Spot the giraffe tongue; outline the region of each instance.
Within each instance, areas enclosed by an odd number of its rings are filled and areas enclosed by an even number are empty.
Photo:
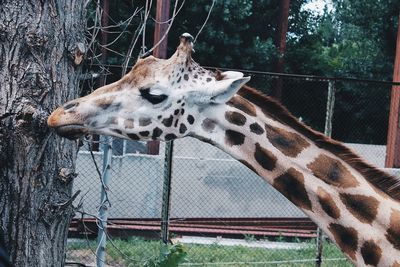
[[[59,135],[68,139],[73,140],[77,139],[82,136],[86,134],[88,132],[86,128],[80,125],[66,125],[64,126],[60,126],[55,129],[58,135]]]

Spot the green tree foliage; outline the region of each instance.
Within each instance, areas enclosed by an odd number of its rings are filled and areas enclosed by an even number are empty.
[[[400,4],[400,0],[376,1],[346,0],[331,0],[333,7],[330,11],[326,8],[321,16],[309,16],[309,30],[288,40],[288,51],[286,55],[286,67],[288,72],[329,76],[362,78],[367,79],[388,80],[392,79],[397,27]],[[354,142],[386,144],[387,129],[390,97],[390,86],[377,84],[342,82],[336,82],[337,90],[333,137],[348,142]],[[302,105],[294,105],[293,110],[299,110],[299,114],[310,114],[311,122],[315,122],[315,115],[301,109]],[[320,99],[323,94],[314,94],[309,90],[311,99]]]
[[[396,32],[400,0],[371,1],[353,0],[332,0],[333,10],[326,9],[322,16],[301,8],[309,0],[292,0],[290,4],[289,26],[285,59],[287,72],[304,74],[350,76],[391,80],[395,50]],[[209,19],[196,43],[196,58],[202,65],[270,71],[274,70],[273,62],[276,56],[276,51],[273,41],[277,25],[279,0],[223,0],[216,2]],[[114,40],[123,32],[118,41],[107,47],[109,50],[107,60],[109,64],[121,64],[134,34],[143,16],[143,12],[128,25],[126,21],[137,7],[143,6],[143,1],[110,1],[110,23],[115,26],[108,29],[109,35],[108,40]],[[180,33],[188,32],[195,36],[203,25],[213,0],[199,0],[197,1],[186,1],[176,18],[169,34],[169,54],[173,53]],[[146,31],[146,47],[151,48],[153,41],[154,19],[149,19]],[[88,12],[88,26],[94,26],[96,4],[92,4],[91,11]],[[138,55],[141,44],[140,40],[133,54],[132,64]],[[98,31],[95,40],[98,42],[100,36]],[[175,1],[170,1],[172,10]],[[153,9],[151,15],[155,16]]]
[[[200,34],[196,44],[196,58],[202,65],[234,68],[255,69],[273,71],[273,60],[276,55],[276,51],[273,41],[277,25],[279,0],[229,0],[216,1],[208,22]],[[132,13],[135,8],[143,5],[143,1],[110,1],[110,23],[118,26],[108,29],[110,41],[118,37],[121,31],[125,31],[118,41],[108,47],[109,51],[107,60],[109,64],[121,64],[124,57],[118,54],[125,54],[136,29],[141,20],[139,16],[132,21],[131,26],[123,23]],[[169,54],[174,52],[179,35],[184,32],[188,32],[195,36],[203,25],[211,6],[213,0],[200,0],[196,1],[186,1],[173,23],[169,36]],[[291,15],[289,19],[289,34],[297,35],[308,30],[307,25],[309,12],[301,11],[301,6],[308,0],[291,0]],[[149,19],[146,29],[146,45],[149,49],[153,43],[154,19]],[[92,12],[89,12],[89,26],[94,26],[96,4],[92,4]],[[140,41],[133,54],[134,58],[139,54],[141,43]],[[171,12],[175,2],[171,0]],[[96,41],[101,37],[98,33]],[[155,10],[150,13],[154,16]]]
[[[387,80],[392,80],[394,56],[395,56],[396,38],[400,1],[396,0],[377,1],[343,0],[333,0],[334,10],[332,15],[335,21],[334,42],[327,49],[331,55],[330,60],[335,63],[331,73],[339,76],[358,77],[370,79]],[[390,98],[390,86],[375,84],[359,84],[343,83],[339,89],[341,89],[338,100],[338,106],[336,114],[336,122],[342,126],[336,133],[337,138],[358,142],[386,144],[386,137]],[[344,132],[348,127],[355,130]]]
[[[338,28],[337,33],[339,53],[342,55],[342,74],[347,75],[355,75],[364,77],[390,80],[392,76],[393,61],[395,53],[395,49],[397,26],[397,22],[399,14],[400,0],[371,1],[350,0],[333,0]]]
[[[276,19],[278,10],[277,5],[278,1],[270,0],[255,1],[245,0],[235,0],[233,1],[217,1],[213,9],[208,22],[198,38],[196,45],[196,58],[202,65],[234,68],[255,69],[263,69],[267,66],[267,70],[271,70],[271,63],[275,54],[275,48],[273,44],[273,36],[276,25]],[[205,20],[211,5],[212,1],[208,0],[196,1],[196,5],[186,5],[180,16],[177,17],[176,24],[169,40],[177,40],[177,36],[183,32],[189,32],[194,35],[197,34]]]
[[[397,25],[400,4],[400,0],[374,1],[348,0],[332,0],[333,10],[325,9],[322,15],[312,15],[307,22],[309,26],[306,31],[288,40],[287,66],[288,70],[297,73],[365,78],[390,80],[392,76],[393,60],[394,60]]]
[[[310,0],[291,0],[285,60],[285,72],[289,73],[391,80],[395,50],[395,46],[400,0],[331,0],[332,8],[326,8],[321,15],[302,8]],[[279,0],[217,0],[207,23],[197,39],[194,56],[201,65],[252,70],[273,71],[277,53],[273,42],[278,24]],[[375,84],[337,83],[338,91],[333,136],[343,141],[381,143],[386,143],[387,118],[389,103],[389,87]],[[326,93],[327,84],[285,79],[283,101],[296,116],[302,116],[305,122],[319,130],[323,129]],[[117,25],[108,29],[110,41],[120,36],[119,40],[108,46],[107,64],[121,65],[137,28],[142,21],[144,14],[133,19],[129,25],[126,21],[136,8],[144,5],[144,0],[123,1],[110,1],[110,24]],[[203,24],[212,5],[212,0],[185,1],[185,3],[175,19],[168,38],[169,56],[173,53],[178,42],[178,36],[185,31],[195,36]],[[254,74],[250,83],[264,92],[269,92],[274,83],[271,77]],[[155,1],[153,1],[152,17],[147,22],[145,44],[148,48],[152,47],[154,26]],[[109,67],[110,72],[114,74],[107,77],[107,83],[120,78],[121,67]],[[142,45],[140,40],[132,54],[130,65],[134,64]],[[93,12],[89,12],[89,26],[93,26],[95,19],[95,4],[91,3]],[[171,0],[171,12],[176,1]],[[94,42],[98,42],[100,36],[98,33]],[[93,55],[101,53],[98,48]],[[381,102],[373,104],[374,99]],[[94,57],[96,62],[100,57]]]

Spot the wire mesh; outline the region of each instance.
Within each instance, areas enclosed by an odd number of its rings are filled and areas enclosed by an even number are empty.
[[[172,244],[179,242],[184,244],[187,255],[182,266],[314,266],[316,257],[316,228],[299,209],[268,184],[246,167],[217,148],[188,137],[174,141],[169,234]],[[161,142],[159,155],[146,155],[146,144],[142,142],[124,141],[115,139],[113,143],[113,155],[109,194],[111,205],[108,211],[109,223],[106,263],[112,266],[149,266],[160,258],[165,248],[161,241],[161,215],[164,168],[164,144]],[[332,136],[342,141],[368,161],[380,167],[384,168],[390,85],[364,82],[352,82],[339,80],[334,82],[336,87],[336,100],[334,108]],[[97,226],[90,215],[96,215],[98,211],[101,184],[86,143],[79,153],[77,163],[78,177],[75,181],[74,189],[83,191],[80,209],[70,227],[69,249],[67,254],[68,260],[89,263],[95,262]],[[316,130],[324,131],[328,82],[290,77],[285,77],[282,103],[295,115]],[[322,258],[322,266],[351,266],[339,249],[324,236]],[[274,84],[275,76],[253,74],[253,81],[256,86],[262,83],[264,92],[268,93]],[[94,151],[94,160],[101,166],[102,151]],[[305,227],[296,228],[297,224]]]

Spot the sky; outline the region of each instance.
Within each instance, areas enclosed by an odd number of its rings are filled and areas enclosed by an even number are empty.
[[[306,9],[312,10],[317,13],[322,14],[324,9],[325,5],[328,5],[329,10],[330,9],[332,8],[332,4],[330,0],[313,0],[306,4],[305,4],[303,8]]]

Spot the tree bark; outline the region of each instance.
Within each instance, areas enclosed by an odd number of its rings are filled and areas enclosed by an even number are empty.
[[[65,249],[69,224],[73,211],[71,195],[77,149],[76,142],[62,139],[49,130],[46,123],[47,117],[55,107],[78,96],[78,72],[84,51],[85,10],[83,1],[75,0],[0,0],[0,7],[0,215],[0,230],[4,236],[8,252],[14,266],[63,266],[65,261]]]

